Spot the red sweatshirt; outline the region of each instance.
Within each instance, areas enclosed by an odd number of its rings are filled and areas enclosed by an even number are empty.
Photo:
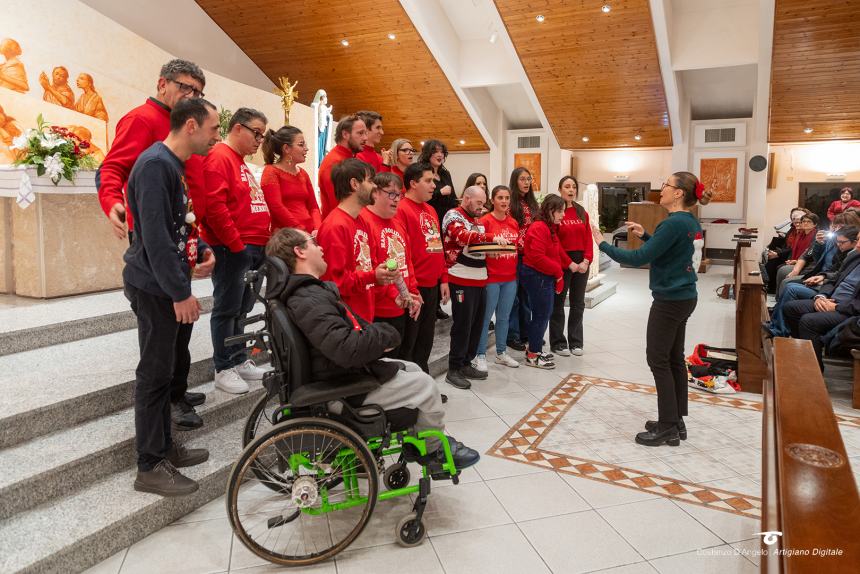
[[[352,310],[356,314],[367,321],[372,321],[374,316],[374,298],[375,270],[372,263],[368,227],[362,218],[354,218],[343,209],[335,208],[320,226],[316,241],[324,251],[324,257],[328,267],[321,280],[334,282],[339,290],[341,297]]]
[[[318,182],[320,194],[321,214],[323,220],[338,206],[338,202],[335,196],[334,187],[331,177],[331,170],[335,165],[348,158],[354,157],[353,152],[345,146],[338,144],[325,156],[319,168],[318,177]]]
[[[468,245],[490,242],[494,240],[494,235],[485,232],[485,228],[478,221],[461,207],[457,207],[446,212],[443,222],[443,241],[446,264],[448,268],[449,282],[465,286],[485,286],[487,281],[486,254],[469,254]]]
[[[411,248],[412,260],[416,282],[419,287],[433,287],[441,283],[447,283],[448,279],[439,228],[438,216],[433,208],[426,203],[418,203],[405,196],[400,202],[397,210],[396,219],[402,223],[406,230],[408,236],[407,241]]]
[[[401,181],[405,180],[404,179],[404,172],[400,170],[400,169],[397,165],[393,165],[390,167],[390,171],[399,177],[400,177]],[[404,194],[405,192],[405,187],[404,185],[403,192]]]
[[[486,283],[502,283],[516,280],[517,256],[514,252],[501,254],[496,256],[488,255],[486,259],[486,263],[488,278]],[[495,236],[502,235],[513,245],[517,242],[519,234],[519,226],[515,219],[509,214],[501,222],[491,212],[479,219],[487,232]]]
[[[383,219],[366,208],[359,215],[369,230],[369,239],[372,265],[374,269],[379,265],[390,259],[396,260],[400,271],[410,292],[418,295],[417,285],[411,260],[411,252],[407,238],[407,233],[401,222],[394,218]],[[400,293],[394,284],[384,286],[376,285],[373,290],[375,302],[374,307],[374,316],[388,318],[400,316],[406,311],[396,305],[395,300]]]
[[[591,232],[588,213],[581,207],[584,219],[580,219],[575,207],[571,206],[565,210],[563,218],[559,225],[558,232],[559,240],[564,251],[582,251],[585,257],[590,263],[593,259],[593,238]]]
[[[557,233],[552,233],[549,226],[543,220],[537,220],[531,224],[524,240],[524,264],[542,273],[553,277],[558,280],[563,277],[563,270],[570,265],[571,260],[561,246]]]
[[[524,242],[527,231],[534,220],[529,206],[524,200],[519,200],[520,202],[523,215],[523,222],[519,229],[519,239],[517,245],[519,254],[523,255]]]
[[[270,236],[271,218],[262,190],[242,157],[225,143],[221,142],[214,147],[204,161],[203,169],[207,192],[206,217],[203,221],[202,229],[204,240],[211,245],[225,245],[233,252],[239,252],[248,244],[265,246]]]
[[[371,165],[374,169],[376,173],[392,171],[391,170],[390,166],[384,165],[382,155],[376,151],[374,147],[366,145],[364,145],[362,151],[355,155],[355,157]]]
[[[298,228],[310,233],[320,227],[321,217],[314,191],[308,175],[305,171],[299,168],[297,174],[291,174],[273,165],[266,165],[261,176],[261,186],[271,214],[273,231],[279,228],[288,227]]]

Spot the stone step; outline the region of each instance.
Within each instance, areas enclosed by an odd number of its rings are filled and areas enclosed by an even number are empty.
[[[134,411],[133,407],[18,445],[11,449],[0,450],[0,468],[4,469],[0,479],[0,498],[6,502],[0,507],[0,521],[55,498],[69,495],[82,486],[99,480],[114,472],[135,465],[134,428]],[[251,383],[251,392],[243,395],[232,395],[215,389],[213,381],[196,388],[207,395],[207,402],[196,409],[204,421],[204,427],[196,431],[172,433],[175,438],[184,443],[218,427],[240,419],[244,421],[264,391],[260,383]]]
[[[107,292],[48,300],[40,300],[4,295],[0,297],[0,356],[51,346],[136,328],[136,320],[121,289]],[[192,282],[192,291],[200,300],[205,313],[211,310],[213,289],[211,280],[205,279]]]
[[[16,573],[80,572],[147,536],[224,493],[229,472],[241,453],[241,434],[245,420],[241,419],[197,436],[188,446],[208,448],[211,456],[206,463],[181,470],[185,475],[198,481],[201,487],[194,495],[170,499],[132,490],[136,471],[130,468],[113,474],[68,496],[59,498],[0,522],[0,572]]]

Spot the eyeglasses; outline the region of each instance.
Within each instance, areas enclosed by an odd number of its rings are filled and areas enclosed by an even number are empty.
[[[201,98],[206,95],[200,90],[199,90],[192,85],[181,82],[177,80],[169,80],[174,83],[175,83],[183,94],[191,93],[194,98]]]
[[[534,180],[533,179],[532,177],[522,177],[518,178],[518,180],[519,182],[530,183]]]
[[[661,187],[661,191],[667,187],[669,187],[677,190],[681,190],[682,188],[672,185],[667,182],[665,182]]]
[[[259,142],[263,140],[265,136],[265,134],[256,129],[250,127],[244,124],[238,124],[250,131],[254,134],[255,141]]]
[[[382,194],[387,195],[388,199],[392,201],[399,201],[402,197],[402,195],[400,191],[388,192],[381,189],[377,190]]]
[[[311,245],[318,246],[318,244],[313,236],[308,236],[304,244],[302,244],[306,247],[310,242]]]
[[[398,151],[401,152],[403,152],[412,155],[416,153],[416,150],[411,148],[402,148]]]
[[[843,239],[841,240],[837,238],[836,240],[836,244],[838,245],[842,245],[850,243],[852,243],[852,241],[848,239]]]

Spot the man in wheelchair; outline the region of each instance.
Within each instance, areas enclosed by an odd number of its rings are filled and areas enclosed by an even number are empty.
[[[370,374],[379,381],[381,386],[363,396],[344,398],[354,407],[373,404],[387,411],[407,407],[418,410],[415,431],[444,429],[444,411],[440,394],[432,377],[424,372],[415,363],[382,359],[383,354],[400,345],[400,335],[394,327],[385,323],[369,323],[351,311],[341,298],[335,284],[319,280],[327,268],[322,248],[305,231],[284,227],[272,237],[266,247],[266,256],[282,258],[291,272],[282,296],[290,319],[308,341],[311,368],[315,381],[348,382]],[[481,456],[477,452],[448,436],[453,461],[459,470],[477,464]],[[421,460],[432,466],[446,461],[438,439],[427,438],[427,459]],[[336,409],[343,406],[335,402],[331,406]]]

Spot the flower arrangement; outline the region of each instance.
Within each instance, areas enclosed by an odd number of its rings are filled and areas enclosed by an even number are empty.
[[[34,166],[39,176],[47,175],[56,186],[62,177],[73,183],[75,172],[81,169],[95,169],[96,160],[86,152],[90,145],[65,127],[51,125],[39,114],[37,118],[37,128],[29,129],[23,134],[14,138],[10,149],[17,150],[18,158],[14,163],[18,165]]]

